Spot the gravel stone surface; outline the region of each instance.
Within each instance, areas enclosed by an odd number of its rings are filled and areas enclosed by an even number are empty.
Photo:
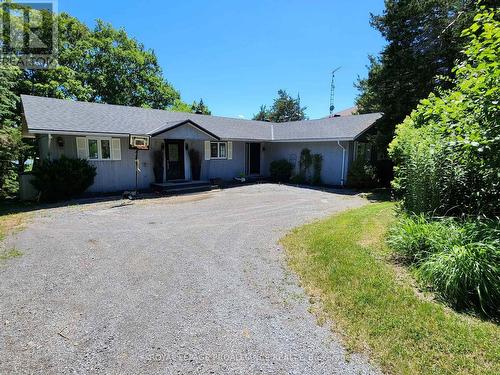
[[[23,252],[23,256],[9,260],[0,266],[0,373],[81,374],[359,374],[378,373],[361,354],[347,356],[338,339],[325,327],[318,326],[313,315],[308,312],[309,302],[294,276],[288,269],[278,239],[294,227],[339,211],[363,205],[368,201],[358,196],[269,184],[260,184],[186,196],[139,200],[131,202],[119,200],[39,210],[25,230],[7,239],[6,246],[14,246]]]

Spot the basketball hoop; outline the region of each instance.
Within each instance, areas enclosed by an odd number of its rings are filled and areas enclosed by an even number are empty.
[[[130,149],[141,150],[149,150],[150,146],[150,138],[149,136],[137,135],[131,135],[133,134],[129,135],[129,147]]]
[[[140,162],[138,156],[138,150],[150,150],[150,137],[143,135],[135,135],[129,134],[129,149],[135,150],[135,191],[129,195],[129,199],[137,197],[138,191],[138,173],[141,173],[140,166]]]

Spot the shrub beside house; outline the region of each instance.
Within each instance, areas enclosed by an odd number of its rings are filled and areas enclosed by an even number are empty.
[[[427,286],[452,305],[459,308],[472,308],[489,315],[499,315],[500,297],[500,172],[500,23],[497,19],[498,11],[484,11],[475,17],[475,23],[462,34],[471,39],[465,51],[465,58],[455,69],[454,88],[436,94],[432,94],[420,104],[404,122],[396,128],[396,136],[388,149],[396,165],[393,187],[401,200],[400,219],[390,233],[389,242],[396,251],[412,264],[418,278]]]

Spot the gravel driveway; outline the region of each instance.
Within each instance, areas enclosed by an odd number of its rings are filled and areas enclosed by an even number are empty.
[[[354,374],[375,372],[362,356],[352,356],[347,361],[341,345],[326,327],[319,327],[308,310],[309,302],[286,266],[283,253],[277,242],[288,230],[305,222],[366,203],[359,197],[270,184],[260,184],[188,196],[142,200],[133,202],[114,201],[42,210],[37,213],[26,230],[7,240],[9,246],[14,245],[25,254],[0,266],[0,374],[35,373],[184,374],[188,373],[267,374]]]

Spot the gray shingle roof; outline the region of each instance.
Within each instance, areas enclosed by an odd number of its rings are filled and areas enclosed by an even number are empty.
[[[307,140],[338,139],[342,139],[347,140],[356,138],[368,129],[377,119],[381,117],[381,113],[371,113],[373,114],[356,115],[337,117],[325,118],[314,120],[307,120],[284,123],[274,124],[273,128],[274,140],[284,140],[288,141],[296,139]]]
[[[270,140],[345,139],[353,139],[366,130],[379,118],[381,114],[372,114],[329,118],[276,124],[274,123],[188,113],[114,105],[72,101],[42,97],[21,95],[23,110],[29,133],[51,132],[70,133],[148,134],[157,129],[168,129],[186,120],[190,120],[208,132],[224,139],[263,140]]]

